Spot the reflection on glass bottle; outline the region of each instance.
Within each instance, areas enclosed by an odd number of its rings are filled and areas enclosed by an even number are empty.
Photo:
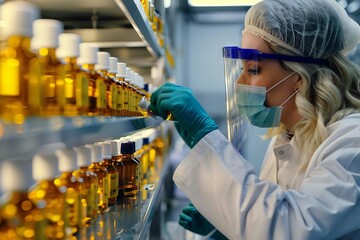
[[[32,22],[39,17],[39,9],[34,5],[28,2],[22,1],[7,2],[0,6],[0,15],[3,25],[1,29],[1,33],[6,41],[5,45],[0,48],[0,115],[3,120],[19,124],[23,124],[26,115],[35,115],[39,113],[40,103],[40,64],[35,54],[30,49],[30,39],[33,33]]]
[[[56,52],[57,57],[63,60],[65,64],[64,68],[65,72],[64,87],[65,95],[64,115],[68,116],[87,115],[88,111],[89,104],[88,93],[88,85],[89,81],[85,72],[81,70],[77,63],[77,59],[79,56],[79,45],[81,41],[80,36],[76,34],[70,33],[64,33],[59,35],[59,41],[60,45]]]
[[[36,154],[33,158],[33,178],[38,182],[33,186],[31,188],[29,194],[29,198],[38,205],[45,205],[44,212],[46,223],[44,232],[45,232],[44,236],[48,239],[64,239],[67,233],[71,231],[65,217],[66,207],[66,186],[59,188],[55,185],[54,180],[58,173],[58,162],[56,156],[52,154]]]
[[[44,234],[45,219],[42,210],[43,204],[36,205],[28,196],[28,189],[33,181],[31,174],[31,159],[12,159],[7,161],[3,161],[0,167],[1,184],[0,189],[4,194],[1,199],[0,214],[0,239],[45,239]]]
[[[40,111],[41,115],[48,116],[59,115],[63,113],[65,101],[64,92],[64,79],[65,75],[64,66],[56,57],[56,50],[59,46],[58,36],[63,30],[63,25],[60,21],[49,19],[36,19],[33,24],[34,30],[34,35],[31,42],[31,48],[37,51],[38,58],[40,62],[41,70],[41,94],[40,92],[41,100],[41,106]]]

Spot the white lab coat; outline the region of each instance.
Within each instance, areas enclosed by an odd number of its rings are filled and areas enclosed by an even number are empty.
[[[196,145],[179,165],[174,174],[173,178],[178,187],[186,194],[198,210],[220,231],[231,240],[246,239],[257,240],[266,239],[283,240],[308,239],[360,239],[360,114],[353,114],[327,127],[330,135],[319,147],[313,155],[305,173],[301,174],[296,174],[302,160],[301,155],[297,150],[294,140],[278,139],[272,141],[269,146],[259,179],[251,165],[237,152],[220,131],[216,130],[208,134],[201,140]],[[257,146],[252,146],[255,152]]]

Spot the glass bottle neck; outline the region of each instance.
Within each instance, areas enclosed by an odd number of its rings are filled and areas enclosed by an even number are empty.
[[[76,62],[77,62],[77,58],[75,57],[66,57],[65,59],[65,63],[68,64],[73,65],[77,65]]]
[[[10,36],[7,40],[7,46],[9,47],[16,48],[21,47],[28,50],[30,49],[30,46],[31,38],[26,36]]]
[[[90,71],[91,72],[95,72],[95,64],[84,64],[81,66],[85,69]]]

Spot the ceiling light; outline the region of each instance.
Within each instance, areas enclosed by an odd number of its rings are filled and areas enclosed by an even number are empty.
[[[189,5],[195,7],[216,7],[235,6],[251,6],[261,1],[262,0],[188,0]]]

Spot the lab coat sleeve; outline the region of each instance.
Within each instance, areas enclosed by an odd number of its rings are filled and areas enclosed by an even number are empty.
[[[316,171],[303,182],[301,191],[288,190],[284,191],[278,185],[264,180],[260,181],[256,175],[252,166],[239,154],[219,131],[215,130],[204,137],[190,152],[180,164],[174,174],[173,178],[178,187],[186,194],[202,215],[206,218],[221,232],[230,239],[274,239],[278,240],[299,239],[322,239],[337,238],[360,227],[357,219],[360,213],[359,206],[359,189],[353,177],[337,160],[331,161],[324,161],[324,166],[319,165]],[[349,158],[360,161],[360,157],[349,150]],[[331,155],[322,157],[337,159],[337,156]],[[353,166],[358,172],[360,166]]]

